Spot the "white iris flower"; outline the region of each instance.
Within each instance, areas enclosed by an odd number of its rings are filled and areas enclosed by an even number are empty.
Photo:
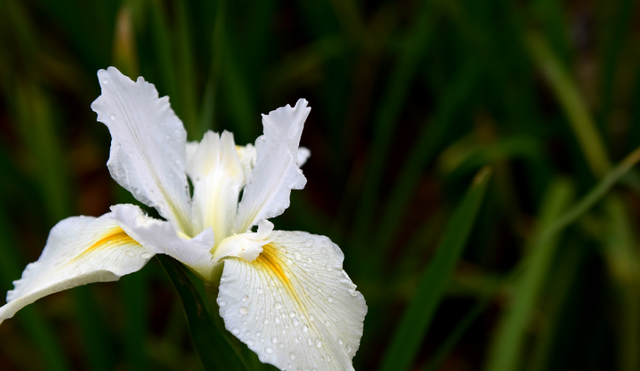
[[[113,178],[139,201],[157,210],[167,221],[151,218],[137,206],[126,204],[112,206],[110,212],[99,217],[70,217],[53,226],[41,257],[27,266],[20,280],[14,282],[15,288],[7,293],[7,304],[0,308],[0,322],[13,316],[18,310],[44,296],[87,283],[118,280],[121,276],[140,270],[154,254],[167,254],[183,263],[208,284],[219,284],[218,303],[226,328],[259,356],[260,360],[282,369],[315,368],[322,370],[353,370],[351,361],[359,345],[367,308],[364,299],[342,268],[343,252],[326,237],[302,232],[276,231],[268,219],[280,215],[288,207],[291,189],[303,189],[306,180],[300,168],[310,151],[298,147],[304,122],[310,111],[306,100],[300,99],[293,108],[288,105],[262,116],[264,132],[254,145],[236,146],[232,134],[207,132],[200,143],[187,143],[184,126],[170,107],[168,97],[159,98],[154,85],[139,77],[135,83],[113,67],[97,72],[103,94],[92,103],[92,108],[111,133],[112,142],[108,167]],[[190,193],[187,175],[193,184],[193,198]]]

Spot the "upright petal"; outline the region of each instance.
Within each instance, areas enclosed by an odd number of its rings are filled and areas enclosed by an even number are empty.
[[[237,210],[238,200],[244,178],[242,165],[238,156],[232,134],[226,131],[220,135],[209,131],[204,136],[188,164],[188,174],[194,184],[194,193],[192,211],[193,233],[198,233],[208,227],[212,227],[218,242],[232,234],[235,227],[235,218]]]
[[[94,282],[116,281],[122,276],[137,271],[143,267],[153,254],[131,238],[117,225],[110,212],[99,218],[87,217],[71,217],[60,222],[51,230],[48,240],[40,258],[27,266],[20,280],[14,281],[15,288],[7,293],[7,304],[0,308],[0,322],[13,316],[18,310],[44,296],[70,288]]]
[[[364,299],[342,268],[343,255],[339,248],[327,238],[302,232],[273,232],[275,236],[272,242],[264,246],[261,254],[251,263],[237,257],[225,258],[218,300],[221,315],[228,330],[255,351],[262,362],[272,364],[283,370],[309,369],[328,370],[353,370],[351,359],[358,349],[363,327],[363,322],[367,309]]]
[[[236,223],[236,231],[240,233],[246,232],[250,227],[257,224],[260,220],[274,217],[281,214],[289,205],[289,198],[291,189],[302,189],[307,182],[298,165],[298,148],[304,123],[310,111],[306,100],[300,99],[293,108],[288,105],[271,112],[267,115],[263,115],[264,134],[256,140],[256,147],[257,157],[254,168],[244,191],[242,200],[238,207],[238,215]]]
[[[113,217],[127,234],[144,246],[147,250],[171,256],[189,267],[204,280],[209,279],[213,265],[211,252],[214,242],[214,234],[210,228],[205,230],[195,237],[191,238],[177,231],[171,223],[148,217],[138,206],[126,204],[112,206]]]
[[[157,209],[162,216],[175,223],[182,231],[190,236],[190,201],[188,185],[185,173],[186,149],[186,133],[182,123],[174,113],[170,106],[168,97],[159,98],[158,93],[153,84],[147,82],[140,76],[135,83],[113,67],[97,72],[103,94],[95,100],[91,107],[98,115],[98,120],[107,126],[112,136],[112,142],[108,167],[113,178],[122,186],[131,192],[140,202]]]

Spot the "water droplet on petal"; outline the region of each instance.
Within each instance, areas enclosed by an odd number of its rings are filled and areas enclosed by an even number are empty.
[[[115,120],[116,116],[113,114],[112,114],[108,117],[112,120]]]
[[[237,328],[233,328],[231,331],[234,335],[238,335],[240,332],[241,331]]]
[[[317,348],[321,348],[322,346],[322,342],[321,340],[317,340],[315,344]]]
[[[330,265],[326,265],[327,272],[328,271],[332,271],[333,269],[334,268]]]
[[[277,309],[281,309],[282,305],[280,302],[276,302],[275,304],[275,308]]]
[[[311,346],[313,345],[313,342],[311,338],[307,338],[307,343],[310,347]]]
[[[130,250],[128,250],[127,252],[126,250],[126,255],[130,257],[134,257],[135,256],[135,252],[134,252]]]
[[[254,341],[252,340],[248,340],[247,343],[248,346],[250,347],[254,345]]]
[[[265,351],[268,354],[272,354],[274,352],[273,348],[269,347],[267,347],[266,346]]]
[[[351,353],[352,349],[350,344],[348,344],[347,343],[346,348],[347,353]]]
[[[338,340],[338,344],[341,345],[343,344],[343,340],[340,338],[336,339]]]
[[[296,314],[293,310],[292,312],[290,312],[289,316],[292,318],[296,316]]]
[[[305,325],[303,325],[303,332],[307,332],[308,331],[308,327]]]
[[[272,339],[272,343],[275,344],[278,342],[278,338],[277,337],[273,337]]]
[[[238,308],[240,309],[238,310],[240,314],[244,315],[248,314],[248,309],[245,307],[240,307],[242,308]]]
[[[102,83],[106,85],[107,83],[108,85],[108,79],[102,79]]]
[[[227,305],[228,304],[224,301],[218,301],[218,305],[221,307],[223,307]]]
[[[329,296],[328,295],[327,299],[331,304],[333,301],[333,297]]]
[[[245,295],[241,300],[243,301],[241,302],[245,302],[249,299],[248,295]]]
[[[152,256],[152,254],[148,252],[143,252],[140,256],[140,258],[145,259],[150,259]]]
[[[290,358],[293,360],[297,359],[296,358],[296,357],[295,353],[291,352],[293,353],[290,353]]]
[[[269,324],[269,320],[268,319],[264,319],[263,323],[264,325],[268,325]]]
[[[313,240],[311,239],[309,239],[305,241],[304,245],[308,247],[311,247],[313,244]]]

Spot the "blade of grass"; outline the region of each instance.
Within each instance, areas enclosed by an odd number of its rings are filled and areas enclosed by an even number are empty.
[[[224,51],[225,35],[226,0],[218,0],[216,4],[216,9],[214,18],[215,22],[213,30],[211,47],[212,49],[209,75],[205,89],[203,100],[200,122],[200,127],[202,134],[207,130],[216,130],[216,119],[218,114],[217,110],[218,104],[217,94],[220,84]]]
[[[535,63],[541,71],[549,84],[566,115],[592,173],[597,177],[602,176],[612,167],[597,128],[588,111],[585,103],[573,80],[549,47],[543,38],[533,32],[524,40]]]
[[[514,285],[514,294],[511,304],[507,309],[501,319],[488,354],[488,361],[485,369],[493,371],[505,371],[521,369],[519,359],[526,333],[527,324],[537,304],[545,278],[548,274],[558,242],[559,233],[553,239],[537,240],[527,248],[528,257],[523,258],[529,262],[521,277]],[[574,191],[573,185],[567,179],[560,179],[550,186],[541,209],[539,224],[539,231],[543,230],[553,223],[566,208],[573,197]]]
[[[176,61],[176,72],[180,78],[177,87],[177,95],[174,99],[179,100],[182,108],[182,113],[181,117],[187,131],[190,140],[199,140],[205,132],[199,132],[196,101],[196,89],[194,71],[195,66],[193,58],[193,49],[191,44],[189,15],[186,1],[173,1],[176,12],[176,32],[175,45],[177,46]]]
[[[412,365],[438,305],[441,301],[446,287],[469,236],[484,197],[491,173],[490,169],[484,168],[478,174],[474,180],[472,185],[452,216],[443,235],[443,239],[436,252],[431,262],[421,278],[414,298],[405,312],[402,319],[393,336],[380,370],[385,371],[401,371],[408,370]]]
[[[424,1],[414,21],[412,28],[403,42],[399,53],[398,60],[390,76],[374,120],[374,134],[368,162],[368,168],[360,203],[357,212],[351,244],[362,249],[367,245],[368,241],[365,237],[370,229],[376,203],[380,191],[381,181],[383,175],[393,133],[395,127],[408,94],[410,85],[418,69],[420,58],[430,39],[435,22],[435,13],[432,6],[431,1]]]
[[[158,255],[156,257],[169,277],[181,300],[189,328],[192,340],[201,362],[204,370],[247,370],[243,361],[235,350],[227,341],[223,334],[216,329],[209,314],[207,307],[200,294],[187,274],[186,269],[178,262],[166,256]]]
[[[398,232],[398,228],[405,219],[403,217],[418,185],[418,180],[427,162],[431,160],[442,146],[445,134],[451,127],[451,122],[457,109],[468,97],[479,75],[477,64],[472,62],[465,64],[458,76],[444,93],[433,117],[428,124],[424,125],[421,133],[403,167],[384,211],[381,224],[386,227],[381,228],[376,238],[375,253],[369,255],[378,258],[378,264],[385,258],[388,251],[381,251],[392,246],[392,240]],[[370,271],[378,271],[376,268]]]
[[[607,197],[605,204],[606,220],[608,224],[608,230],[607,239],[604,243],[604,255],[609,264],[612,279],[620,314],[617,324],[619,337],[618,358],[619,369],[623,371],[640,370],[640,359],[638,351],[640,347],[640,291],[638,287],[640,280],[640,266],[636,239],[634,235],[634,228],[623,198],[616,194],[612,194]]]

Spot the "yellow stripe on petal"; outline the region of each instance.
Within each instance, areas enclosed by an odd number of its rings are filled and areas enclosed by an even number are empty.
[[[119,246],[126,243],[137,243],[119,227],[116,227],[106,232],[104,236],[92,244],[86,249],[79,254],[74,260],[80,259],[85,255],[90,253],[97,249],[102,248],[113,246]]]
[[[263,244],[259,255],[249,261],[238,255],[229,255],[224,264],[217,301],[227,329],[256,353],[262,362],[271,364],[281,369],[353,370],[351,360],[359,346],[364,316],[367,310],[364,299],[342,268],[343,253],[328,238],[301,232],[291,232],[277,231],[272,234],[271,242]],[[250,246],[238,242],[236,247]]]
[[[252,263],[256,268],[265,271],[270,275],[275,277],[287,287],[293,290],[290,281],[282,267],[283,267],[283,262],[279,253],[271,244],[263,245],[263,252]]]
[[[14,289],[8,292],[7,297],[8,303],[0,308],[0,322],[11,317],[23,307],[47,295],[74,287],[95,282],[116,281],[122,276],[136,271],[143,267],[153,254],[125,233],[113,218],[113,213],[108,213],[99,218],[87,217],[71,217],[60,222],[52,229],[41,256],[37,261],[28,265],[19,280],[14,281]]]

